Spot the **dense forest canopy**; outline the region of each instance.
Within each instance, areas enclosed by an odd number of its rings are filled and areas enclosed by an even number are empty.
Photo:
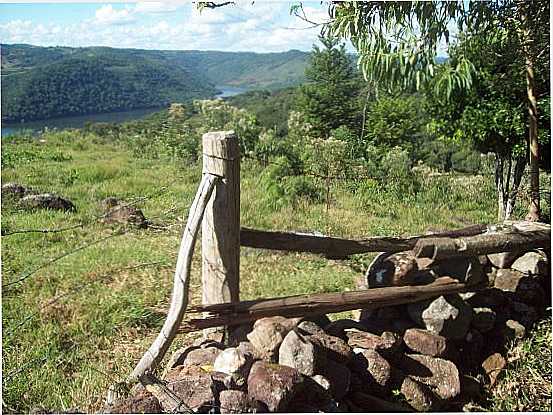
[[[244,88],[262,88],[275,89],[300,84],[303,80],[309,53],[296,51],[263,54],[240,52],[167,51],[128,49],[118,49],[103,47],[74,48],[66,47],[39,47],[28,45],[1,45],[2,69],[2,119],[6,121],[16,121],[51,118],[58,116],[165,106],[172,102],[185,102],[197,98],[208,98],[216,95],[215,85],[226,85]]]

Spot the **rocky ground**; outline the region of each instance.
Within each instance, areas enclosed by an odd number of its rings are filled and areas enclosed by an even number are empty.
[[[237,327],[227,344],[205,340],[177,351],[171,358],[163,374],[162,384],[171,395],[171,399],[153,387],[136,386],[130,397],[106,405],[105,412],[118,413],[198,412],[206,413],[301,412],[359,412],[458,411],[481,396],[485,388],[492,386],[506,364],[505,345],[511,340],[524,337],[550,303],[549,253],[538,250],[530,252],[506,253],[466,259],[433,261],[415,258],[410,252],[379,255],[359,284],[359,288],[426,284],[446,275],[475,286],[474,292],[444,296],[418,303],[371,310],[360,310],[357,320],[345,319],[331,321],[324,315],[305,319],[277,317],[260,319],[250,326]]]

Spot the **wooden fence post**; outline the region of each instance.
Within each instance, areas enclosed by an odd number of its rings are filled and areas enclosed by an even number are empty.
[[[240,157],[238,139],[234,131],[222,131],[218,132],[209,132],[203,135],[202,139],[203,151],[203,172],[222,177],[216,185],[205,212],[202,225],[202,304],[212,304],[234,302],[239,302],[239,264],[240,242]],[[204,331],[204,337],[219,337],[225,333],[221,330],[208,329]]]

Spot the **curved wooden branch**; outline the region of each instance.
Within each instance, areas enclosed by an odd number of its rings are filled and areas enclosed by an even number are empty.
[[[184,315],[188,302],[188,297],[191,263],[195,242],[205,209],[213,191],[218,176],[206,173],[203,177],[194,200],[190,209],[188,220],[182,238],[178,256],[174,280],[174,284],[171,302],[166,320],[158,336],[137,365],[130,376],[129,381],[136,381],[145,374],[154,370],[163,358],[174,338]]]

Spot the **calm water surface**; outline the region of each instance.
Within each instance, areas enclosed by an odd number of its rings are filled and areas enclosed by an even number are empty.
[[[50,129],[81,128],[88,122],[97,122],[118,123],[142,118],[150,114],[160,110],[163,108],[150,108],[148,109],[141,109],[119,112],[62,117],[14,124],[6,124],[2,123],[1,134],[2,137],[7,137],[23,130],[30,130],[34,132],[38,132],[42,131],[46,128]],[[244,88],[225,86],[217,86],[215,87],[222,92],[215,96],[221,98],[230,97],[248,91]]]
[[[101,122],[116,123],[141,118],[152,113],[160,110],[160,108],[152,108],[148,109],[140,109],[128,111],[97,114],[93,114],[78,116],[63,117],[13,124],[2,124],[1,132],[1,136],[4,137],[14,134],[23,130],[31,130],[35,132],[41,131],[46,128],[51,129],[56,129],[60,130],[66,128],[83,128],[86,122]]]

